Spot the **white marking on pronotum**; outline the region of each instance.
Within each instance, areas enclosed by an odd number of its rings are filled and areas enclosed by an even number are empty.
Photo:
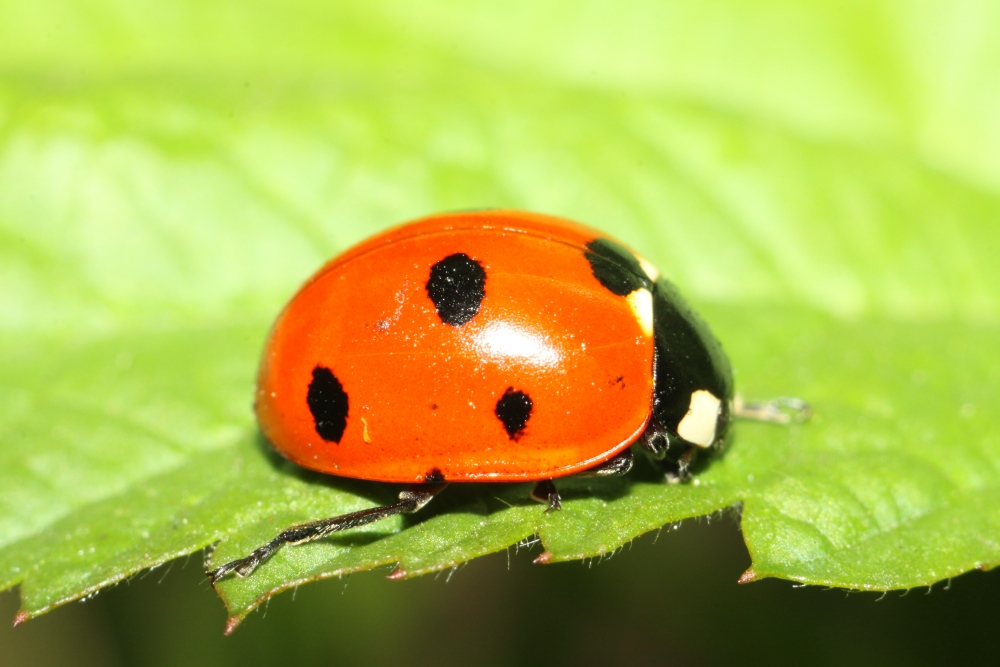
[[[652,294],[648,289],[640,288],[633,291],[626,297],[644,334],[648,337],[652,337],[653,333],[653,301]]]
[[[641,256],[637,256],[637,260],[640,266],[649,279],[654,283],[658,280],[660,273],[656,266]]]
[[[721,403],[720,399],[707,390],[698,390],[692,393],[688,411],[678,425],[678,435],[687,441],[702,447],[710,447],[714,441],[717,422]]]

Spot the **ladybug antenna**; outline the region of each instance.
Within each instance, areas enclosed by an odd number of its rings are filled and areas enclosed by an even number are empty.
[[[811,406],[802,399],[791,397],[780,397],[765,401],[744,401],[738,395],[733,401],[732,413],[734,417],[744,419],[780,424],[802,423],[808,420],[812,414]]]

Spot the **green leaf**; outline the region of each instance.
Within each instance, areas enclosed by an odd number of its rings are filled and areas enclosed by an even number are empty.
[[[387,565],[399,577],[452,568],[477,556],[540,539],[545,561],[599,557],[648,531],[736,505],[754,564],[743,580],[766,577],[874,591],[919,586],[1000,562],[1000,431],[994,406],[1000,397],[1000,266],[1000,89],[993,84],[1000,61],[1000,10],[982,3],[705,2],[573,3],[392,3],[259,2],[235,12],[225,3],[90,2],[49,5],[11,0],[0,6],[0,421],[0,589],[21,585],[22,620],[141,571],[218,542],[213,564],[242,555],[290,524],[392,501],[398,488],[309,474],[277,458],[259,436],[249,411],[257,355],[271,320],[296,286],[330,255],[391,224],[439,210],[494,206],[540,210],[590,222],[641,249],[698,305],[730,353],[745,397],[797,395],[814,404],[814,420],[792,427],[740,423],[729,452],[689,486],[668,486],[645,464],[626,480],[566,480],[564,511],[547,515],[522,485],[454,485],[419,515],[394,518],[323,541],[283,549],[248,579],[226,579],[218,586],[236,622],[269,595],[308,580]]]

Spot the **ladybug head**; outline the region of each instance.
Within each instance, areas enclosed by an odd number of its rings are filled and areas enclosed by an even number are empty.
[[[685,476],[688,468],[698,450],[719,451],[724,443],[730,422],[733,391],[732,375],[729,363],[719,344],[707,326],[684,301],[672,284],[661,278],[654,286],[654,332],[655,350],[652,416],[643,441],[657,459],[676,462],[681,477]]]

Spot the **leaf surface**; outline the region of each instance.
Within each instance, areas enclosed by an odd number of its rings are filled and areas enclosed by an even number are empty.
[[[219,585],[235,623],[268,595],[308,580],[386,565],[404,577],[442,569],[539,537],[548,561],[601,557],[649,530],[737,506],[754,565],[744,578],[779,577],[808,583],[876,590],[921,586],[1000,561],[1000,431],[994,406],[1000,398],[1000,366],[995,353],[1000,324],[1000,89],[992,83],[1000,62],[997,8],[984,3],[863,4],[778,2],[632,3],[626,11],[605,2],[550,4],[509,2],[501,18],[492,3],[367,3],[362,9],[319,2],[260,3],[235,14],[223,3],[67,2],[59,16],[35,2],[12,0],[0,7],[0,375],[0,588],[21,585],[23,619],[218,541],[213,563],[240,556],[290,524],[392,501],[394,487],[326,478],[283,463],[259,438],[250,409],[256,360],[270,321],[297,285],[328,257],[387,225],[440,210],[500,205],[551,212],[593,224],[643,250],[696,304],[726,346],[745,396],[798,395],[814,404],[815,419],[792,428],[740,423],[728,453],[690,486],[669,486],[642,464],[628,480],[566,481],[564,511],[546,515],[521,485],[452,487],[418,516],[395,518],[327,540],[282,550],[253,576]]]

